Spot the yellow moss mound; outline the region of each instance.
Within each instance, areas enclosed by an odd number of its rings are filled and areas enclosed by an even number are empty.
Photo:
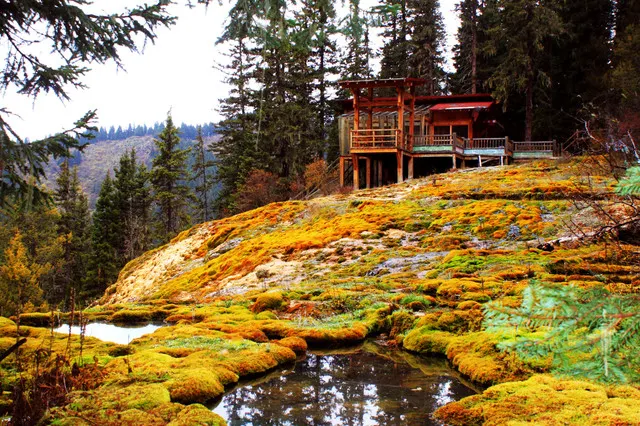
[[[176,419],[170,422],[167,426],[226,426],[227,423],[221,417],[205,407],[199,404],[194,404],[187,407],[179,413]]]
[[[544,375],[537,375],[523,382],[515,382],[502,384],[491,387],[481,394],[469,397],[457,402],[451,403],[437,410],[435,416],[451,426],[461,426],[476,425],[493,426],[534,424],[555,425],[640,425],[640,411],[638,407],[640,399],[640,390],[628,387],[610,388],[584,381],[558,379]]]
[[[293,336],[294,337],[287,337],[283,339],[275,341],[273,342],[281,346],[283,346],[292,350],[297,354],[304,354],[307,350],[307,344],[305,340],[301,338]]]

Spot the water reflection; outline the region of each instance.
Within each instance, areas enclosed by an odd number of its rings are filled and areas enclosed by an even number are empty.
[[[126,326],[103,323],[89,323],[86,327],[85,336],[95,337],[101,340],[121,344],[127,344],[134,339],[153,332],[162,326],[155,324],[149,324],[142,326]],[[69,334],[69,324],[64,324],[59,327],[54,329],[55,332]],[[81,330],[79,326],[71,326],[71,334],[80,334]]]
[[[434,410],[447,403],[475,393],[475,391],[461,382],[447,366],[444,360],[413,357],[408,354],[398,355],[383,353],[369,345],[349,353],[335,354],[310,354],[291,369],[276,372],[263,380],[239,387],[225,395],[213,411],[225,418],[230,426],[239,425],[440,425],[431,416]]]

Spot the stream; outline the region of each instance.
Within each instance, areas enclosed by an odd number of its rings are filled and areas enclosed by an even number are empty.
[[[101,340],[125,345],[130,343],[134,339],[153,332],[163,325],[150,323],[143,325],[135,325],[127,326],[96,322],[87,324],[85,332],[85,336],[89,336],[97,338]],[[52,330],[56,332],[65,334],[69,334],[69,324],[64,324]],[[79,335],[81,331],[80,326],[71,326],[71,334]]]
[[[372,342],[368,342],[361,346],[347,350],[308,353],[306,357],[288,368],[276,370],[268,375],[251,381],[243,381],[228,393],[211,409],[226,420],[230,426],[245,425],[442,425],[431,416],[436,409],[448,403],[478,393],[475,389],[448,366],[445,359],[420,357],[401,351],[387,349]]]

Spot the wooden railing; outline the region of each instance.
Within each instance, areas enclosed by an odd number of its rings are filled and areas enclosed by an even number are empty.
[[[481,149],[495,149],[506,148],[507,144],[507,139],[503,137],[504,138],[480,138],[466,139],[466,148]]]
[[[550,151],[555,153],[556,147],[556,141],[529,141],[525,142],[513,142],[514,146],[514,152],[521,152],[544,151]]]
[[[453,141],[457,138],[455,134],[451,135],[428,135],[414,136],[413,145],[414,147],[419,146],[448,146],[453,145]]]
[[[376,149],[395,148],[400,147],[400,142],[402,139],[402,135],[400,129],[360,129],[358,130],[352,130],[350,134],[351,141],[350,142],[352,149]]]

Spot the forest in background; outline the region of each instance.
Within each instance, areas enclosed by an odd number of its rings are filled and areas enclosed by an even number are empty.
[[[99,129],[91,126],[91,112],[73,131],[63,135],[64,145],[57,146],[50,140],[29,145],[42,148],[42,160],[65,156],[64,148],[79,148],[85,143],[159,131],[156,142],[158,154],[149,168],[139,162],[134,150],[123,155],[114,171],[105,178],[92,216],[72,162],[65,160],[52,194],[47,194],[38,183],[45,172],[37,167],[22,173],[33,179],[22,179],[9,168],[3,169],[1,249],[26,247],[25,260],[42,267],[40,300],[55,305],[68,301],[73,289],[78,299],[89,301],[114,281],[123,265],[143,252],[164,243],[194,223],[243,211],[271,202],[288,199],[327,178],[329,166],[337,156],[336,116],[341,113],[340,101],[348,95],[337,88],[337,80],[404,77],[416,77],[428,80],[420,95],[491,92],[503,106],[505,133],[516,139],[553,138],[563,141],[580,129],[587,133],[582,145],[576,144],[573,150],[594,153],[626,148],[633,142],[640,126],[637,112],[640,107],[640,65],[637,53],[640,43],[640,3],[633,0],[588,0],[579,4],[555,0],[540,1],[462,0],[457,7],[461,22],[454,51],[454,72],[445,72],[443,51],[445,35],[439,2],[434,0],[383,1],[373,8],[363,8],[358,0],[345,1],[347,16],[338,16],[338,2],[327,0],[305,0],[296,6],[280,0],[239,0],[232,3],[227,24],[217,42],[227,53],[226,82],[231,88],[230,94],[220,101],[221,122],[203,127],[202,135],[218,132],[222,139],[211,148],[199,142],[188,152],[179,143],[196,130],[189,126],[175,127],[168,116],[166,124]],[[382,49],[375,49],[371,41],[372,31],[382,29]],[[373,75],[373,61],[380,61],[380,72]],[[156,9],[149,17],[163,23]],[[53,87],[64,98],[63,84]],[[55,203],[40,203],[49,196]]]
[[[324,167],[337,157],[336,115],[342,111],[336,100],[348,96],[336,87],[337,80],[406,77],[425,78],[427,82],[418,95],[490,93],[502,104],[504,133],[515,140],[570,140],[572,152],[630,148],[640,129],[640,60],[636,52],[640,47],[640,2],[632,0],[587,0],[582,2],[515,0],[463,0],[456,5],[460,20],[451,73],[445,72],[443,51],[445,36],[440,3],[435,0],[384,0],[372,8],[362,8],[359,0],[349,0],[347,16],[339,16],[335,9],[339,2],[328,0],[306,0],[297,6],[276,0],[262,2],[235,0],[225,30],[217,42],[228,50],[227,82],[232,88],[230,95],[221,101],[221,142],[216,153],[217,181],[222,185],[215,205],[220,215],[246,210],[260,202],[286,199],[299,190],[307,166],[313,162],[313,174],[324,173],[315,161],[327,160]],[[382,30],[382,49],[375,49],[370,38],[373,30]],[[596,133],[608,146],[589,147]],[[379,59],[380,71],[374,75],[371,64]],[[268,187],[269,194],[255,192],[258,187]],[[275,186],[264,182],[279,182]]]

